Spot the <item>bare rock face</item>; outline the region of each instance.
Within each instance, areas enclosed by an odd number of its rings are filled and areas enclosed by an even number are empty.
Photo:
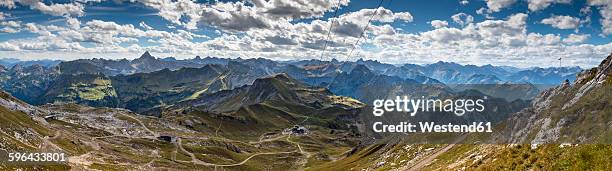
[[[33,106],[15,98],[8,93],[1,90],[0,91],[0,106],[2,106],[10,110],[22,112],[34,117],[35,116],[41,116],[46,114],[47,112],[35,106]]]
[[[510,143],[530,143],[534,144],[553,143],[557,141],[562,136],[561,132],[569,127],[581,125],[574,123],[577,119],[596,112],[601,109],[594,109],[582,106],[576,106],[581,98],[589,96],[589,99],[593,99],[593,92],[602,92],[601,88],[608,89],[612,79],[612,54],[603,60],[599,66],[591,69],[580,72],[572,85],[568,80],[564,82],[559,86],[543,91],[538,96],[533,99],[531,107],[524,109],[520,112],[512,114],[508,120],[508,125],[505,139]],[[563,112],[576,107],[580,108],[579,112],[568,114],[572,116],[567,116],[568,112],[562,115],[558,113]],[[579,137],[574,141],[581,142],[586,137]],[[605,96],[603,99],[596,99],[603,101],[607,100]],[[528,135],[536,135],[531,137]]]
[[[565,109],[576,103],[584,94],[595,87],[601,86],[611,76],[612,66],[612,53],[607,58],[603,60],[599,66],[585,72],[581,72],[579,76],[581,82],[587,82],[581,86],[576,94],[575,94],[573,99],[562,108]],[[577,81],[578,84],[578,78]]]

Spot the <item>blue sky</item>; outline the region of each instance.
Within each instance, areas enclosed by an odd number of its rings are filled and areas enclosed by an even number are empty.
[[[116,1],[97,0],[59,1],[30,1],[10,0],[0,2],[0,58],[16,58],[25,60],[50,58],[67,60],[98,57],[113,59],[135,58],[147,50],[159,57],[193,58],[197,55],[236,58],[263,57],[278,60],[321,58],[326,59],[355,60],[359,58],[372,59],[390,63],[432,63],[440,60],[479,65],[490,64],[526,67],[533,66],[552,66],[557,58],[565,58],[568,64],[588,67],[596,65],[599,61],[612,52],[612,3],[608,0],[493,0],[435,1],[383,0],[380,8],[376,8],[380,1],[372,0],[263,0],[237,1],[202,1],[180,0]],[[367,25],[364,36],[359,36]],[[371,16],[374,22],[366,23]]]

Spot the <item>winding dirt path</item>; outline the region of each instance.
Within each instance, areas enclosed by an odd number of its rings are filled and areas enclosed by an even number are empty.
[[[442,154],[446,152],[456,145],[458,143],[464,140],[467,136],[467,134],[465,134],[458,138],[451,144],[449,144],[445,147],[439,150],[433,154],[424,159],[420,160],[419,162],[405,170],[408,171],[416,171],[420,170],[430,164],[431,164],[432,161]]]
[[[409,171],[417,171],[428,165],[436,158],[440,155],[451,149],[455,144],[449,144],[447,146],[424,159],[420,161],[416,164],[408,169],[406,170]]]
[[[130,118],[137,121],[142,127],[154,137],[159,137],[159,134],[151,130],[139,119],[130,115],[124,114],[120,114],[122,115]]]
[[[283,152],[272,152],[260,153],[256,153],[248,157],[244,160],[238,163],[232,164],[218,164],[208,163],[200,160],[196,158],[195,154],[192,153],[184,149],[182,145],[182,141],[180,137],[178,137],[176,142],[178,147],[178,149],[191,156],[192,160],[191,162],[194,164],[207,166],[220,167],[230,167],[243,165],[253,158],[260,155],[269,155],[288,154],[294,153],[297,151]]]
[[[178,149],[187,154],[191,157],[192,160],[191,161],[192,163],[200,165],[213,165],[215,164],[208,163],[200,160],[192,153],[186,150],[182,145],[182,139],[179,137],[177,137],[177,141],[176,142]],[[174,160],[176,160],[175,158]]]
[[[254,157],[261,155],[269,155],[286,154],[290,154],[295,152],[293,151],[291,152],[276,152],[258,153],[254,154],[250,156],[241,162],[239,163],[234,164],[230,164],[222,165],[214,164],[211,166],[222,167],[229,167],[242,165],[244,164]]]

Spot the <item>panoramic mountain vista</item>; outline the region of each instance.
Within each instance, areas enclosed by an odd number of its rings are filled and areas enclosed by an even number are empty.
[[[81,0],[61,1],[39,0],[0,0],[0,170],[101,170],[308,171],[535,170],[610,170],[612,164],[612,0],[471,0],[441,1],[353,0],[221,0],[209,1],[187,0]]]
[[[8,151],[38,151],[61,152],[69,156],[65,162],[36,166],[47,169],[110,169],[119,166],[124,169],[169,168],[178,169],[198,168],[206,170],[221,167],[232,170],[303,170],[399,169],[470,168],[540,168],[544,169],[579,168],[592,165],[567,165],[560,163],[553,165],[542,163],[556,156],[563,156],[564,161],[585,161],[575,156],[574,151],[593,156],[606,154],[610,146],[590,145],[594,143],[610,143],[607,128],[610,112],[611,54],[598,67],[579,72],[573,82],[559,80],[559,85],[539,93],[531,102],[530,108],[521,100],[504,100],[503,95],[493,102],[496,111],[490,111],[484,117],[494,121],[500,133],[476,139],[507,143],[511,145],[480,144],[413,144],[411,139],[418,137],[408,135],[397,142],[373,142],[367,139],[371,135],[364,131],[367,121],[363,120],[373,99],[400,94],[426,94],[446,97],[479,95],[488,91],[467,93],[468,87],[450,87],[439,81],[419,82],[409,78],[402,78],[381,70],[397,70],[402,68],[387,64],[388,69],[351,62],[320,63],[318,67],[292,62],[279,62],[261,59],[251,60],[229,60],[225,63],[204,62],[195,68],[163,69],[126,75],[109,75],[72,70],[68,73],[61,69],[67,61],[53,67],[27,67],[21,70],[48,82],[24,86],[20,89],[6,89],[17,94],[28,89],[38,90],[41,98],[21,97],[22,101],[8,93],[2,94],[3,124],[2,148]],[[518,153],[534,159],[520,165],[511,164],[519,161],[506,153]],[[603,160],[591,166],[603,169],[609,161]],[[18,168],[23,166],[2,164],[3,169]],[[439,115],[433,119],[441,122],[449,118]],[[260,164],[285,160],[273,166]],[[499,91],[488,89],[492,98]],[[467,134],[466,142],[478,135]],[[33,106],[23,101],[31,101],[41,106]],[[423,119],[433,121],[430,116],[422,115]],[[7,78],[18,74],[5,74]],[[428,160],[441,157],[445,160]],[[589,134],[584,134],[584,130],[591,130]],[[307,82],[319,84],[310,86]],[[331,71],[325,68],[338,68]]]
[[[153,57],[146,51],[141,57],[133,60],[106,60],[100,59],[69,61],[62,62],[56,65],[44,66],[37,64],[26,67],[16,65],[0,74],[0,82],[6,91],[29,103],[37,105],[59,102],[75,103],[98,107],[117,107],[129,109],[141,114],[160,106],[169,105],[219,91],[232,89],[252,83],[255,79],[278,73],[285,73],[291,77],[313,86],[326,87],[335,94],[355,98],[364,102],[370,102],[376,98],[404,92],[429,92],[434,90],[416,90],[420,89],[436,89],[441,93],[464,89],[466,84],[517,84],[534,85],[528,89],[533,93],[557,84],[565,80],[575,80],[575,74],[581,71],[577,68],[540,68],[508,70],[503,67],[463,65],[439,62],[429,65],[411,67],[390,65],[375,61],[335,62],[313,60],[303,61],[275,61],[264,59],[244,59],[198,58],[168,61]],[[460,78],[444,78],[448,76],[436,76],[432,73],[443,73],[447,75],[467,75],[466,81]],[[504,81],[497,79],[496,75],[522,78],[517,81]],[[437,78],[428,77],[424,75],[433,75]],[[494,70],[504,74],[495,74]],[[481,73],[492,73],[485,76]],[[429,86],[414,86],[423,84]]]

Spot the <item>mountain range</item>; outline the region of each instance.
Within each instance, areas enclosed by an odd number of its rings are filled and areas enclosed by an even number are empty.
[[[400,93],[414,92],[420,88],[435,89],[440,93],[463,90],[453,85],[477,84],[528,84],[535,85],[528,92],[537,92],[566,80],[572,81],[580,68],[541,68],[521,69],[508,67],[464,65],[453,63],[441,62],[425,65],[392,65],[370,60],[361,60],[350,62],[309,60],[297,61],[274,61],[260,58],[252,59],[233,59],[209,57],[180,60],[172,58],[155,58],[147,51],[140,57],[133,60],[82,59],[73,61],[64,61],[54,65],[43,65],[39,64],[27,65],[16,64],[9,68],[0,69],[0,85],[4,90],[29,103],[38,105],[57,102],[68,102],[103,107],[120,107],[143,113],[154,108],[171,105],[181,101],[223,90],[229,90],[252,83],[258,78],[274,74],[285,73],[291,77],[310,85],[327,88],[334,94],[351,97],[367,103],[373,99]]]
[[[610,140],[612,69],[612,55],[608,56],[598,67],[578,72],[576,79],[558,80],[558,85],[541,91],[536,83],[510,82],[505,81],[494,84],[479,84],[484,80],[503,80],[523,71],[492,66],[465,66],[442,62],[421,66],[398,66],[369,61],[346,62],[309,60],[280,62],[264,59],[226,59],[204,58],[201,64],[168,58],[157,59],[145,52],[143,59],[114,61],[98,59],[64,62],[53,67],[16,65],[1,74],[2,90],[0,96],[0,153],[17,152],[61,152],[68,155],[67,162],[38,165],[33,169],[48,170],[149,170],[153,169],[186,170],[196,169],[207,170],[223,169],[230,170],[517,170],[606,170],[612,162],[608,156],[612,151]],[[375,99],[392,97],[397,95],[467,98],[471,96],[492,96],[489,115],[475,116],[467,121],[484,119],[495,122],[494,130],[499,133],[486,136],[471,133],[456,137],[466,144],[411,143],[419,136],[407,135],[400,142],[374,143],[363,130],[368,127],[360,115],[371,113],[369,104]],[[574,69],[530,69],[525,79],[555,75],[561,76]],[[33,167],[0,162],[0,170],[29,169]],[[129,67],[121,69],[93,61],[104,61],[117,64],[122,61],[130,62]],[[178,63],[194,66],[173,68],[167,67]],[[474,140],[496,142],[503,144],[481,143]],[[460,82],[465,78],[479,82]],[[552,81],[564,77],[551,77]],[[533,98],[523,99],[533,93]]]

